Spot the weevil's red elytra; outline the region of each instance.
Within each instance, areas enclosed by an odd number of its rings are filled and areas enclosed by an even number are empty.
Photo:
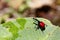
[[[39,24],[43,29],[45,25],[43,22],[40,22]]]

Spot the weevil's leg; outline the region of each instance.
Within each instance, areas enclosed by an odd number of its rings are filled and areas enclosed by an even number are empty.
[[[37,24],[33,22],[33,24],[37,25],[39,24]]]
[[[46,28],[48,25],[45,24]]]
[[[37,24],[33,22],[33,24],[35,24],[35,27],[34,28],[36,29],[37,32],[37,27],[36,26],[39,24]]]
[[[36,28],[39,29],[39,27]]]
[[[40,28],[38,27],[36,27],[36,32],[37,30],[38,29]]]

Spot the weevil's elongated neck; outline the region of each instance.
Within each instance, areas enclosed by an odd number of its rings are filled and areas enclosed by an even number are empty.
[[[39,22],[41,22],[37,19],[33,18],[35,20]]]

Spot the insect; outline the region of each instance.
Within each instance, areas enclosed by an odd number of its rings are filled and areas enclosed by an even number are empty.
[[[37,24],[37,29],[41,29],[41,31],[44,31],[45,29],[45,23],[41,21],[40,21],[37,19],[33,18],[34,20],[38,22],[38,23],[33,22],[36,26]]]

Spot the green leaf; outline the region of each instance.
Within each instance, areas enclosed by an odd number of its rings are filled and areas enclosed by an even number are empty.
[[[20,29],[23,29],[25,25],[26,21],[26,19],[22,18],[20,19],[16,19],[16,22],[21,25]]]
[[[0,40],[11,40],[12,36],[11,32],[9,32],[4,26],[3,28],[0,24]]]
[[[53,25],[49,20],[42,18],[36,18],[40,21],[42,21],[48,26],[45,26],[45,30],[42,32],[40,29],[36,30],[36,26],[37,27],[35,24],[32,23],[34,22],[33,18],[19,18],[15,20],[13,20],[3,24],[3,26],[7,28],[9,31],[9,33],[10,31],[13,37],[12,36],[11,40],[59,40],[60,34],[59,35],[60,31],[60,27]]]
[[[13,34],[13,38],[11,39],[16,40],[14,39],[18,37],[18,33],[17,33],[19,29],[17,28],[19,27],[15,26],[16,25],[12,22],[9,22],[3,25],[10,30],[8,31],[11,32]]]
[[[49,40],[60,40],[60,27],[56,29],[50,34],[52,35],[48,35],[50,36],[46,39]]]

